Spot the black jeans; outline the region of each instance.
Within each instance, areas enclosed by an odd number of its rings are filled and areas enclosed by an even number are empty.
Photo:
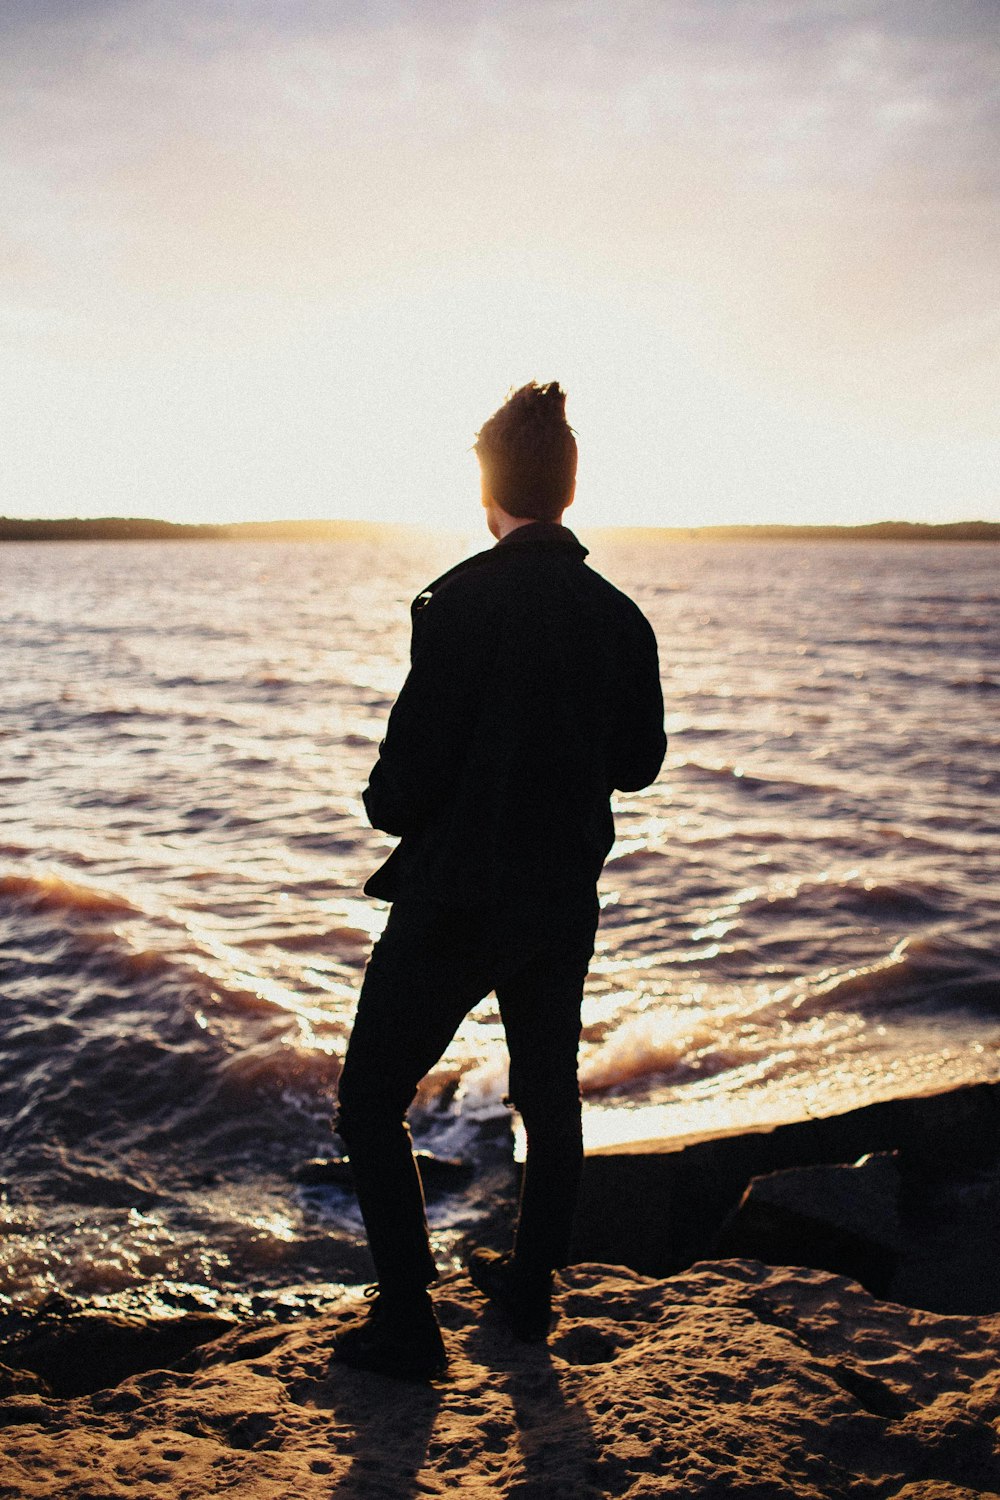
[[[551,1269],[567,1264],[583,1157],[577,1064],[582,990],[593,948],[598,916],[596,892],[569,905],[544,911],[470,911],[408,898],[397,900],[368,964],[340,1082],[337,1128],[349,1152],[355,1185],[380,1287],[405,1290],[426,1286],[437,1274],[429,1243],[422,1190],[405,1117],[421,1079],[439,1060],[467,1012],[495,988],[510,1055],[509,1095],[525,1123],[527,1153],[515,1241],[516,1261],[530,1269]]]

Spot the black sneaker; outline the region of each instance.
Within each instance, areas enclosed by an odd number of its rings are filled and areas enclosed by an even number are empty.
[[[425,1291],[403,1297],[380,1294],[377,1287],[370,1287],[364,1295],[372,1300],[367,1315],[353,1323],[334,1339],[332,1357],[334,1361],[357,1369],[379,1373],[399,1379],[417,1381],[431,1379],[443,1373],[447,1365],[447,1355],[429,1294]]]
[[[545,1340],[551,1321],[552,1272],[546,1272],[529,1276],[518,1269],[511,1254],[504,1254],[480,1247],[471,1253],[466,1263],[469,1275],[474,1285],[505,1317],[515,1337],[523,1341]]]

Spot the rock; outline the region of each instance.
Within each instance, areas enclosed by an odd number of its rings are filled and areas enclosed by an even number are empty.
[[[434,1292],[451,1360],[448,1377],[434,1386],[412,1386],[330,1365],[329,1350],[335,1330],[364,1304],[347,1298],[330,1313],[282,1327],[237,1329],[200,1348],[185,1371],[158,1370],[128,1378],[116,1388],[65,1402],[35,1393],[0,1401],[0,1468],[4,1500],[136,1500],[206,1500],[220,1494],[312,1500],[318,1495],[397,1500],[419,1495],[498,1500],[657,1500],[765,1500],[881,1496],[909,1500],[963,1500],[1000,1491],[1000,1445],[995,1427],[1000,1397],[1000,1319],[944,1318],[877,1301],[853,1283],[820,1271],[781,1269],[735,1260],[700,1265],[683,1275],[660,1281],[602,1265],[577,1266],[565,1274],[557,1305],[560,1317],[547,1346],[517,1344],[462,1276],[444,1281]]]
[[[48,1391],[46,1383],[33,1371],[16,1368],[0,1363],[0,1397],[15,1395],[28,1395],[42,1391]]]
[[[461,1159],[442,1157],[418,1149],[414,1154],[418,1163],[424,1190],[428,1195],[461,1190],[471,1181],[475,1170],[472,1163]],[[315,1158],[301,1164],[293,1174],[296,1181],[305,1186],[341,1186],[353,1191],[353,1182],[348,1156],[329,1158]]]
[[[904,1248],[886,1293],[894,1300],[941,1313],[989,1314],[1000,1311],[1000,1166],[948,1178],[911,1176],[904,1180],[901,1196],[901,1217],[904,1234]]]
[[[37,1310],[10,1309],[0,1319],[0,1357],[13,1374],[13,1394],[37,1388],[39,1382],[60,1398],[84,1395],[115,1385],[131,1374],[178,1362],[202,1344],[233,1328],[233,1319],[204,1314],[145,1320],[101,1312],[73,1304],[60,1297],[52,1297]]]
[[[988,1314],[1000,1311],[1000,1167],[950,1179],[900,1174],[895,1156],[878,1154],[852,1167],[819,1167],[791,1170],[755,1179],[716,1240],[716,1254],[754,1257],[775,1264],[804,1264],[851,1276],[876,1295],[939,1313]]]
[[[913,1269],[924,1245],[932,1242],[954,1258],[954,1267],[942,1266],[936,1282],[925,1273],[899,1282],[898,1291],[912,1285],[926,1306],[957,1311],[1000,1310],[1000,1267],[994,1249],[1000,1209],[1000,1084],[980,1084],[921,1098],[895,1099],[826,1118],[815,1118],[687,1144],[652,1140],[587,1153],[573,1253],[574,1259],[624,1263],[648,1275],[671,1275],[709,1254],[753,1179],[796,1169],[846,1165],[870,1154],[894,1153],[902,1182],[900,1202],[908,1265]],[[969,1300],[955,1302],[956,1281],[969,1285]],[[888,1273],[888,1264],[864,1272],[876,1281]],[[791,1249],[776,1251],[782,1264],[797,1259]],[[952,1301],[943,1298],[945,1281],[952,1287]]]
[[[736,1209],[721,1229],[715,1248],[718,1255],[756,1258],[772,1264],[806,1265],[851,1277],[878,1296],[886,1295],[905,1243],[899,1214],[900,1176],[894,1154],[870,1154],[853,1166],[826,1165],[788,1170],[754,1178]]]

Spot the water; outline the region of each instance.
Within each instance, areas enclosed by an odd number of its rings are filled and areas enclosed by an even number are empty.
[[[0,865],[2,1222],[0,1294],[29,1305],[55,1290],[109,1303],[238,1304],[255,1294],[296,1304],[330,1282],[364,1278],[356,1211],[347,1191],[296,1186],[300,1161],[337,1152],[329,1108],[366,954],[386,915],[359,890],[392,841],[366,827],[359,796],[406,664],[409,598],[464,550],[444,537],[392,542],[7,545],[1,550]],[[660,638],[671,747],[656,786],[618,799],[618,840],[603,881],[603,923],[585,1005],[581,1068],[590,1143],[727,1129],[1000,1075],[1000,841],[997,836],[1000,660],[996,550],[988,546],[753,543],[636,546],[601,541],[591,561],[641,602]],[[485,1001],[423,1088],[413,1118],[418,1144],[489,1165],[504,1112],[505,1067],[497,1015]],[[486,1207],[473,1188],[431,1206],[437,1247],[445,1264]]]

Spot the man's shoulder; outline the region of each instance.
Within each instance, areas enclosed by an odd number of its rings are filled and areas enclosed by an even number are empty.
[[[630,611],[638,610],[639,607],[631,597],[588,563],[584,563],[582,570],[594,592]]]
[[[433,581],[411,603],[411,618],[414,642],[435,638],[448,641],[486,639],[495,629],[503,610],[504,590],[490,549],[463,560]]]
[[[435,613],[442,612],[441,607],[460,607],[464,601],[474,601],[482,592],[493,555],[493,549],[487,549],[462,560],[430,583],[414,599],[411,607],[414,614],[422,612],[433,600],[436,606]]]
[[[629,595],[589,565],[585,564],[582,571],[586,576],[595,601],[599,601],[607,613],[612,615],[625,626],[642,631],[651,631],[652,627],[639,604]]]
[[[602,615],[634,630],[650,630],[649,624],[638,603],[586,562],[584,548],[575,553],[565,549],[537,549],[517,551],[496,545],[464,559],[429,584],[412,603],[415,618],[434,603],[429,613],[441,619],[459,620],[472,614],[480,617],[510,607],[523,596],[523,605],[529,609],[536,594],[548,592],[558,578],[572,578],[572,594]]]

